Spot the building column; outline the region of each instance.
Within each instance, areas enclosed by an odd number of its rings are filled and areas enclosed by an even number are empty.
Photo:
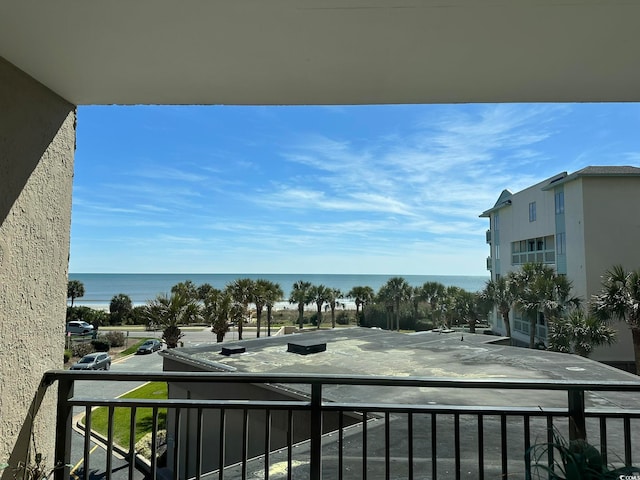
[[[37,394],[44,371],[63,368],[64,334],[71,212],[71,200],[75,143],[75,107],[0,57],[0,462],[10,463],[2,478],[12,478],[10,470],[25,458],[25,449],[33,446],[44,455],[46,466],[52,467],[55,430],[55,391],[48,392],[41,400]],[[32,423],[32,410],[42,400],[39,411]],[[32,426],[35,435],[30,439]]]

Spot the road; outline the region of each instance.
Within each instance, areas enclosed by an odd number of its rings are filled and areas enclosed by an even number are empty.
[[[215,336],[208,327],[188,327],[182,329],[184,336],[182,340],[186,346],[196,346],[206,344],[216,344]],[[123,332],[127,337],[142,338],[154,338],[161,339],[163,333],[159,330],[155,331],[134,330],[130,331],[119,329],[118,331]],[[256,331],[255,327],[244,327],[243,332],[243,339],[256,338]],[[236,328],[232,328],[225,336],[224,342],[238,341],[238,333]],[[108,331],[108,327],[102,327],[99,332],[104,333]],[[261,334],[266,336],[266,329],[262,328]],[[273,333],[278,330],[272,330]]]
[[[75,396],[82,397],[84,392],[90,392],[90,397],[108,399],[117,397],[140,386],[140,382],[118,382],[78,381],[75,386]],[[111,370],[115,372],[162,372],[162,357],[156,353],[146,355],[132,355],[117,360],[111,365]],[[71,479],[76,480],[83,478],[85,465],[83,461],[84,443],[84,435],[76,429],[72,437],[72,444],[71,465],[73,465]],[[106,451],[103,445],[92,442],[90,447],[89,472],[89,478],[93,480],[105,478],[106,460]],[[208,344],[215,344],[215,337],[208,328],[186,330],[182,340],[185,346],[196,346]],[[128,480],[128,462],[115,454],[112,459],[112,480]],[[132,331],[126,333],[128,337],[143,338],[155,337],[161,339],[161,332]],[[237,331],[232,330],[225,337],[226,342],[233,341],[238,339]],[[243,338],[252,338],[256,337],[255,330],[246,329],[243,333]],[[74,412],[74,423],[84,414],[83,408],[76,408]],[[147,478],[143,472],[136,471],[133,478],[137,480],[143,480]]]
[[[114,398],[140,386],[140,382],[118,382],[78,381],[73,389],[76,396],[84,396],[83,392],[90,392],[91,397],[98,398]],[[149,355],[134,355],[126,357],[113,363],[110,370],[117,372],[135,371],[140,372],[157,372],[162,371],[162,359],[156,352]],[[71,478],[75,480],[83,477],[85,466],[83,462],[84,442],[84,435],[75,430],[72,439],[72,447],[71,464],[73,465]],[[103,445],[92,442],[90,449],[89,469],[90,473],[89,478],[94,479],[104,478],[106,465],[106,451]],[[113,465],[112,479],[117,480],[128,479],[128,462],[115,454],[112,459]],[[74,423],[84,414],[84,409],[77,407],[74,411]],[[134,478],[138,480],[146,478],[142,472],[135,472]]]

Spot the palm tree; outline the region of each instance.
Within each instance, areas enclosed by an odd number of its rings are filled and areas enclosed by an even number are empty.
[[[332,328],[335,328],[336,322],[335,315],[335,311],[336,307],[340,304],[339,300],[344,296],[340,290],[341,289],[332,288],[328,290],[328,296],[327,301],[331,310]]]
[[[220,316],[221,306],[224,296],[231,300],[230,295],[219,290],[213,287],[209,284],[204,284],[199,287],[197,292],[198,298],[202,303],[200,310],[202,319],[211,326],[211,331],[216,334],[216,342],[222,342],[226,333],[229,329],[229,324],[227,318]]]
[[[203,296],[204,297],[210,292],[215,291],[220,292],[220,290],[212,286],[211,284],[207,283],[203,283],[197,287],[197,295],[199,299],[203,300]]]
[[[110,315],[110,323],[113,325],[122,323],[128,317],[132,310],[132,303],[131,299],[128,295],[124,294],[119,294],[112,297],[109,307]]]
[[[393,318],[394,307],[394,303],[389,286],[385,284],[381,286],[376,295],[375,302],[384,306],[386,313],[386,330],[392,330],[394,317]]]
[[[463,319],[467,311],[467,307],[464,302],[463,295],[464,290],[462,288],[455,286],[448,286],[440,299],[440,310],[444,311],[445,317],[445,322],[447,327],[451,327],[454,322],[457,324]]]
[[[169,296],[165,294],[158,295],[155,299],[148,302],[147,307],[147,317],[149,322],[154,322],[163,326],[163,339],[166,343],[168,348],[175,348],[183,334],[178,325],[184,323],[188,323],[195,318],[197,318],[199,310],[194,300],[182,292],[176,292]]]
[[[85,289],[83,283],[77,280],[72,280],[68,282],[67,298],[71,298],[71,307],[73,307],[75,299],[85,296]]]
[[[510,311],[516,299],[516,283],[512,280],[512,276],[500,277],[495,280],[491,280],[487,281],[484,290],[480,293],[481,297],[489,303],[491,307],[496,309],[498,314],[501,315],[505,328],[507,337],[511,338]]]
[[[411,298],[412,305],[413,309],[413,313],[414,321],[417,321],[419,314],[419,310],[420,302],[423,301],[422,291],[422,287],[412,287]]]
[[[324,285],[320,284],[321,285],[313,285],[309,290],[309,295],[312,302],[316,304],[317,308],[317,317],[316,328],[319,329],[322,322],[322,307],[324,303],[328,302],[330,294],[330,289]]]
[[[469,326],[469,333],[475,333],[476,324],[480,315],[483,314],[482,309],[482,299],[480,293],[476,292],[472,292],[456,287],[449,287],[456,289],[450,291],[451,293],[452,303],[454,314],[459,320],[461,320]]]
[[[284,293],[282,289],[279,284],[269,281],[265,281],[265,303],[267,310],[267,335],[271,337],[272,309],[276,303],[284,298]]]
[[[171,287],[171,293],[179,293],[185,296],[190,297],[195,299],[199,296],[198,288],[191,280],[187,280],[184,282],[180,282]]]
[[[202,303],[202,309],[207,310],[214,311],[217,307],[222,291],[207,283],[198,287],[198,291],[197,296],[198,300]]]
[[[430,308],[432,315],[432,320],[434,324],[438,323],[440,319],[440,312],[439,305],[444,299],[446,287],[441,282],[425,282],[420,289],[421,299],[429,303]]]
[[[575,353],[584,357],[588,357],[592,351],[594,347],[602,345],[610,345],[616,341],[616,331],[594,315],[590,315],[582,309],[575,309],[565,316],[556,320],[550,324],[549,345],[550,350],[567,353]]]
[[[248,312],[248,306],[253,300],[255,285],[254,281],[248,278],[241,278],[243,279],[238,279],[227,285],[225,290],[230,294],[234,301],[241,305],[243,309],[243,315],[238,321],[238,339],[242,341],[243,324]]]
[[[581,300],[577,297],[571,295],[571,282],[563,275],[558,275],[552,267],[539,263],[526,263],[519,272],[512,272],[510,281],[514,281],[517,294],[515,304],[530,319],[529,342],[529,348],[535,348],[536,328],[538,318],[541,313],[548,324],[560,317],[571,309],[580,306]]]
[[[636,368],[636,373],[640,374],[640,269],[627,272],[622,265],[615,265],[605,273],[601,292],[592,298],[592,308],[596,316],[601,319],[606,320],[613,318],[626,322],[631,330],[634,349]]]
[[[383,289],[383,297],[388,301],[390,301],[393,309],[393,315],[395,318],[396,329],[400,331],[400,306],[402,302],[410,300],[412,291],[412,288],[403,277],[391,277],[383,286],[381,290]],[[391,324],[391,329],[393,329],[393,324]]]
[[[375,294],[372,288],[368,286],[355,286],[345,295],[349,298],[353,298],[356,306],[356,321],[359,326],[360,324],[360,309],[362,306],[362,314],[364,317],[364,306],[369,303],[373,301]]]
[[[218,293],[216,300],[216,309],[213,311],[211,332],[216,334],[216,340],[218,343],[223,341],[225,335],[229,330],[232,322],[237,323],[241,322],[245,313],[242,305],[234,300],[232,296],[228,291]]]
[[[256,337],[259,338],[261,329],[261,321],[263,308],[267,305],[268,301],[269,290],[274,283],[264,279],[259,279],[255,281],[252,300],[256,308]]]
[[[289,301],[292,304],[296,303],[298,310],[298,320],[299,328],[303,329],[304,311],[304,306],[311,302],[311,299],[309,295],[309,291],[313,285],[309,282],[301,281],[296,281],[293,285]]]

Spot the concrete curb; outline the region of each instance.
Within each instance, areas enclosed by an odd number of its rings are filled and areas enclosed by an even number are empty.
[[[150,460],[143,457],[136,452],[134,456],[135,467],[143,469],[146,474],[151,474],[151,464]],[[85,417],[85,413],[81,412],[72,418],[72,427],[74,431],[85,436],[86,434],[86,429],[81,420]],[[129,458],[129,450],[114,442],[113,441],[112,448],[115,456],[123,461]],[[90,436],[93,439],[95,443],[106,451],[108,443],[108,439],[99,433],[91,429]],[[147,382],[140,385],[114,398],[120,398],[129,393],[151,382]],[[96,409],[102,407],[93,407],[92,411]]]

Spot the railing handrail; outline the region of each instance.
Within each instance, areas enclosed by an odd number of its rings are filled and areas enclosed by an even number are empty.
[[[548,390],[565,391],[570,390],[599,391],[640,392],[640,379],[636,381],[584,381],[524,379],[510,379],[506,378],[490,379],[473,378],[465,379],[442,377],[405,377],[328,374],[277,374],[226,372],[160,372],[152,373],[122,372],[97,372],[54,370],[44,373],[43,381],[49,384],[57,380],[73,381],[80,380],[134,381],[185,382],[199,383],[216,382],[226,383],[299,384],[307,384],[407,387],[457,388],[530,390]]]
[[[586,417],[600,418],[601,431],[604,415],[623,419],[625,443],[625,462],[631,463],[630,420],[640,418],[640,409],[626,407],[610,416],[598,408],[591,410],[585,409],[585,392],[640,392],[640,380],[575,381],[561,380],[486,378],[461,379],[457,378],[373,376],[334,374],[283,374],[227,372],[159,372],[153,373],[117,372],[49,371],[43,377],[43,388],[58,382],[58,403],[56,441],[56,463],[63,465],[68,464],[71,441],[70,433],[73,408],[79,406],[89,408],[106,405],[111,413],[115,407],[151,407],[157,412],[159,408],[169,407],[175,410],[195,408],[200,412],[209,409],[244,411],[245,425],[248,410],[262,409],[268,413],[279,410],[291,412],[303,410],[309,414],[310,469],[309,478],[316,480],[321,479],[321,439],[323,435],[323,416],[327,413],[358,412],[362,414],[363,438],[366,439],[367,416],[376,412],[385,412],[385,422],[389,421],[389,413],[405,413],[410,416],[416,413],[435,415],[452,414],[455,422],[456,439],[459,438],[459,415],[474,415],[480,418],[493,415],[500,418],[501,451],[506,451],[506,416],[521,416],[525,418],[525,431],[529,431],[529,418],[546,416],[548,424],[554,416],[569,418],[569,439],[586,439]],[[510,390],[514,391],[539,390],[566,392],[567,396],[565,407],[507,406],[496,406],[432,404],[416,404],[414,398],[408,403],[371,403],[369,398],[361,402],[325,401],[323,388],[334,385],[385,387]],[[268,385],[277,388],[287,384],[307,385],[302,390],[307,393],[295,392],[298,400],[250,399],[201,400],[197,399],[100,399],[73,396],[73,386],[76,381],[125,381],[181,383],[238,383]],[[67,468],[56,472],[56,480],[68,478]],[[506,455],[502,454],[502,472],[507,474]],[[456,460],[459,473],[459,449],[456,449]],[[363,453],[367,444],[363,439]],[[112,471],[109,462],[106,470]],[[483,428],[479,419],[479,429]]]

